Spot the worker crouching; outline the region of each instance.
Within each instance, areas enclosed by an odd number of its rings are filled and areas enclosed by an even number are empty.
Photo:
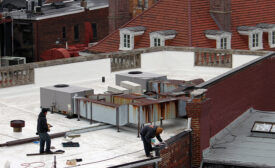
[[[163,131],[163,128],[156,126],[150,125],[148,125],[144,127],[143,128],[140,133],[142,141],[143,141],[145,153],[147,157],[154,157],[150,154],[151,150],[152,152],[153,150],[151,142],[152,138],[156,137],[158,140],[158,141],[162,143],[163,141],[160,136],[160,135]]]

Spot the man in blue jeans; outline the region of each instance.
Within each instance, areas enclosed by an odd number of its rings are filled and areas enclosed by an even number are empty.
[[[157,138],[159,142],[163,142],[163,141],[160,136],[161,132],[162,134],[163,128],[156,126],[150,125],[145,126],[143,129],[142,129],[140,133],[142,141],[143,141],[145,153],[147,157],[151,157],[153,156],[149,153],[153,150],[151,143],[151,139],[155,137]]]
[[[40,138],[40,152],[41,154],[44,153],[50,154],[53,153],[50,149],[51,145],[51,140],[49,134],[47,132],[49,131],[49,127],[48,126],[46,117],[48,110],[49,109],[43,108],[38,117],[37,128],[37,132]],[[45,141],[46,143],[46,149],[44,152]]]

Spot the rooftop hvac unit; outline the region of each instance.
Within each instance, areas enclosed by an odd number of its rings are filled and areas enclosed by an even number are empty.
[[[113,86],[108,86],[108,92],[115,93],[120,93],[129,94],[129,90],[125,88],[115,85]]]
[[[1,60],[1,66],[8,66],[21,64],[25,64],[26,62],[26,58],[24,57],[14,57],[4,56],[6,57],[2,57]]]
[[[124,88],[129,89],[130,93],[138,94],[142,94],[142,91],[141,86],[142,85],[138,84],[128,81],[121,81],[120,86]]]
[[[153,80],[167,80],[167,76],[165,75],[161,75],[152,73],[137,71],[132,71],[128,72],[119,74],[116,74],[116,85],[120,85],[121,81],[128,81],[136,83],[141,85],[142,92],[148,90],[148,81]]]
[[[68,115],[71,116],[74,114],[76,114],[74,108],[74,97],[84,97],[93,94],[94,90],[92,89],[74,86],[71,86],[63,84],[58,84],[60,85],[56,85],[47,87],[41,87],[40,90],[40,97],[41,107],[44,108],[49,108],[53,111],[56,112],[60,112]]]

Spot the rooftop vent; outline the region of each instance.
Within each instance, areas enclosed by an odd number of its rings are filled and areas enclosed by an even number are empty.
[[[69,87],[69,85],[65,84],[56,84],[58,85],[54,85],[54,87],[60,88]]]
[[[128,74],[142,74],[142,72],[140,71],[132,71],[128,72]]]

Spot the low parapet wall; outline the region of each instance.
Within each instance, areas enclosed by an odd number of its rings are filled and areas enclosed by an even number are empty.
[[[73,63],[88,62],[92,62],[98,60],[102,60],[107,59],[109,63],[105,63],[104,65],[110,73],[116,71],[124,70],[129,69],[141,68],[141,54],[146,53],[161,51],[172,51],[193,52],[196,56],[195,60],[193,64],[200,66],[221,67],[232,67],[232,58],[223,56],[228,55],[236,54],[243,55],[257,55],[261,56],[266,54],[266,51],[257,51],[233,50],[221,50],[205,48],[179,47],[166,46],[166,47],[147,48],[139,49],[128,51],[122,51],[107,53],[93,54],[85,56],[47,61],[26,64],[6,67],[0,67],[0,88],[22,85],[31,84],[36,82],[35,70],[47,67],[58,66],[73,66]]]

